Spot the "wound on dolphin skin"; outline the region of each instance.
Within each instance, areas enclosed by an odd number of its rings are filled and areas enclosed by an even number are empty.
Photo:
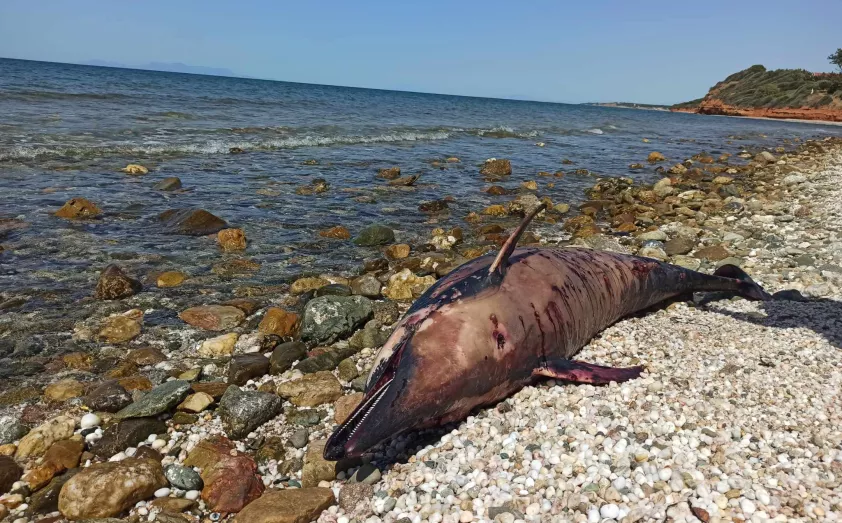
[[[578,383],[597,384],[606,384],[612,382],[622,382],[638,378],[645,368],[640,366],[621,368],[603,366],[559,358],[547,360],[546,365],[533,371],[534,375],[544,376]]]

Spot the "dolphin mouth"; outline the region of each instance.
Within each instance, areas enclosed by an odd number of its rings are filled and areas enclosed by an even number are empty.
[[[350,457],[357,457],[368,449],[359,449],[356,445],[364,431],[363,424],[384,397],[394,379],[393,378],[386,381],[372,394],[359,405],[352,413],[334,432],[327,441],[324,451],[324,458],[333,461]]]

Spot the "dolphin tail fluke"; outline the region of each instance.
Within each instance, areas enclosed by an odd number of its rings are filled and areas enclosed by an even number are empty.
[[[508,266],[508,259],[514,251],[521,236],[535,216],[548,207],[546,203],[542,203],[526,215],[519,225],[512,233],[501,248],[497,256],[489,268],[489,277],[499,276],[503,277]]]
[[[643,366],[620,368],[609,367],[559,358],[546,361],[545,365],[535,370],[533,374],[537,376],[544,376],[571,382],[593,384],[598,385],[612,382],[622,382],[637,378],[644,370]]]
[[[714,273],[714,276],[727,278],[739,281],[736,291],[739,295],[747,299],[757,301],[767,301],[773,298],[742,269],[734,265],[726,264],[717,269]]]

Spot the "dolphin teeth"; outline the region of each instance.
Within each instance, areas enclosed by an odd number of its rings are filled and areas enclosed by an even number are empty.
[[[348,435],[347,439],[351,438],[383,397],[385,392],[394,379],[390,379],[372,396],[361,405],[343,425],[347,427],[352,425],[353,427]],[[357,419],[361,414],[362,418]]]

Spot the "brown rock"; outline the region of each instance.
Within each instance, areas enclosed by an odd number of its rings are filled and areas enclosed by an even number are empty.
[[[235,228],[221,229],[217,234],[218,242],[223,251],[240,251],[246,249],[246,238],[243,230]]]
[[[319,277],[304,277],[298,279],[291,284],[290,291],[291,293],[296,295],[303,294],[330,284],[331,282],[326,279]]]
[[[67,219],[92,219],[101,215],[102,211],[92,202],[84,198],[73,198],[65,203],[59,210],[55,212],[55,216]]]
[[[268,358],[259,353],[236,354],[232,359],[228,371],[228,383],[235,385],[245,385],[249,380],[263,376],[269,372],[270,363]]]
[[[202,392],[206,393],[216,400],[220,399],[230,385],[222,381],[213,381],[211,382],[197,382],[191,384],[191,389],[195,392]]]
[[[692,251],[695,245],[695,241],[685,238],[679,237],[669,240],[664,243],[664,252],[668,255],[685,255]]]
[[[113,264],[107,266],[101,273],[95,289],[94,298],[102,300],[113,300],[125,298],[133,295],[139,292],[142,287],[140,282],[130,277],[119,267]]]
[[[377,176],[384,179],[388,180],[392,180],[396,179],[400,177],[401,171],[400,167],[390,167],[392,168],[380,169]]]
[[[67,368],[77,370],[90,370],[93,363],[93,356],[90,354],[82,352],[76,352],[67,354],[62,357],[62,361]]]
[[[126,342],[138,336],[141,332],[141,324],[143,317],[142,311],[135,309],[122,314],[109,317],[105,319],[98,333],[98,338],[108,343],[118,344]]]
[[[501,186],[497,185],[493,185],[486,190],[487,193],[491,195],[505,195],[510,193],[511,191],[508,190]]]
[[[331,489],[315,487],[311,488],[275,490],[268,490],[259,498],[245,508],[235,519],[235,523],[306,523],[316,520],[322,512],[335,503],[335,498]]]
[[[19,442],[16,454],[16,458],[21,460],[33,457],[40,457],[56,442],[70,438],[73,434],[75,427],[75,420],[68,416],[61,415],[46,422],[31,431]]]
[[[214,402],[214,398],[209,394],[205,392],[197,392],[190,395],[181,403],[177,407],[178,410],[197,413],[203,411]]]
[[[342,424],[360,403],[364,397],[364,394],[359,392],[343,396],[337,399],[334,405],[335,413],[334,419],[337,424]]]
[[[55,464],[63,470],[75,468],[79,465],[81,456],[84,449],[84,442],[80,436],[75,436],[72,438],[56,442],[48,449],[42,462]]]
[[[483,215],[495,216],[500,217],[508,215],[508,211],[504,205],[495,204],[487,207],[481,211]]]
[[[226,222],[220,218],[205,210],[201,209],[182,209],[180,210],[169,210],[159,215],[159,218],[169,232],[188,235],[202,236],[216,233],[227,226]]]
[[[58,402],[63,402],[73,398],[81,397],[84,393],[85,389],[84,385],[75,379],[65,379],[53,383],[47,386],[44,391],[45,398],[51,401]]]
[[[259,332],[266,334],[273,334],[282,337],[293,337],[297,335],[300,325],[300,316],[296,313],[287,311],[276,307],[270,307],[265,313],[258,327]]]
[[[319,236],[327,238],[345,240],[350,239],[351,235],[347,228],[340,226],[335,226],[328,229],[323,230],[319,231]]]
[[[647,161],[650,163],[655,163],[659,162],[666,161],[666,159],[663,154],[662,154],[658,152],[651,152],[648,156]]]
[[[127,166],[121,169],[121,171],[127,174],[132,175],[144,175],[148,174],[149,170],[142,165],[138,164],[128,164]]]
[[[697,250],[694,254],[695,257],[705,260],[714,262],[722,260],[731,256],[731,253],[722,245],[716,245],[707,247]]]
[[[229,305],[237,308],[244,312],[245,316],[250,316],[254,313],[261,308],[261,303],[257,301],[252,299],[244,298],[236,298],[222,303],[222,305]]]
[[[178,316],[185,322],[193,326],[207,330],[216,331],[220,331],[232,329],[240,324],[245,318],[245,313],[236,307],[223,305],[207,305],[203,306],[192,307],[181,312]]]
[[[163,511],[177,513],[185,512],[191,510],[196,506],[197,502],[183,498],[163,497],[165,498],[158,498],[148,503],[152,506],[160,509]],[[160,521],[157,518],[156,521]]]
[[[20,480],[23,472],[20,466],[10,457],[4,456],[0,456],[0,492],[5,493],[9,491],[14,483]]]
[[[492,159],[486,161],[481,170],[480,174],[491,176],[501,176],[512,175],[511,161],[504,159]]]
[[[99,463],[83,469],[65,484],[59,496],[59,511],[67,518],[73,520],[93,518],[105,518],[117,516],[138,502],[149,498],[158,489],[168,485],[160,463],[149,459],[128,458],[122,461]]]
[[[326,440],[318,440],[310,442],[304,460],[304,465],[302,470],[301,483],[304,488],[317,486],[320,481],[333,481],[336,477],[336,462],[325,460],[323,455]]]
[[[403,259],[408,257],[410,253],[410,246],[406,244],[395,244],[388,246],[385,250],[385,254],[388,258],[393,259]]]
[[[151,346],[133,350],[127,355],[126,360],[138,366],[149,366],[157,364],[167,360],[167,358],[160,349]]]
[[[109,370],[105,373],[105,377],[111,379],[115,379],[128,377],[134,375],[138,370],[137,366],[133,363],[128,361],[124,361],[114,366]]]
[[[537,182],[533,180],[528,180],[530,181],[526,181],[522,182],[521,187],[528,190],[533,191],[537,191],[538,187]]]
[[[178,271],[168,271],[161,273],[157,276],[156,283],[159,288],[168,288],[180,286],[185,281],[187,277],[185,273]]]
[[[263,493],[264,487],[263,483],[257,474],[257,465],[251,457],[237,451],[231,441],[221,436],[214,436],[199,443],[190,453],[185,461],[185,466],[197,466],[202,469],[201,476],[205,485],[202,491],[202,498],[213,512],[237,513]]]
[[[232,332],[204,340],[199,347],[197,351],[200,356],[213,358],[229,356],[233,353],[236,343],[239,337],[237,333]]]
[[[27,485],[31,491],[36,491],[47,485],[52,479],[64,470],[59,464],[51,462],[45,462],[31,469],[24,475],[22,479]]]
[[[342,394],[341,384],[330,371],[321,371],[308,374],[299,379],[281,383],[277,389],[277,394],[298,406],[307,407],[314,407],[326,403],[335,402]]]
[[[138,375],[131,375],[133,376],[128,376],[117,379],[117,383],[127,391],[131,392],[136,390],[141,391],[151,390],[154,387],[150,380],[146,376]]]

